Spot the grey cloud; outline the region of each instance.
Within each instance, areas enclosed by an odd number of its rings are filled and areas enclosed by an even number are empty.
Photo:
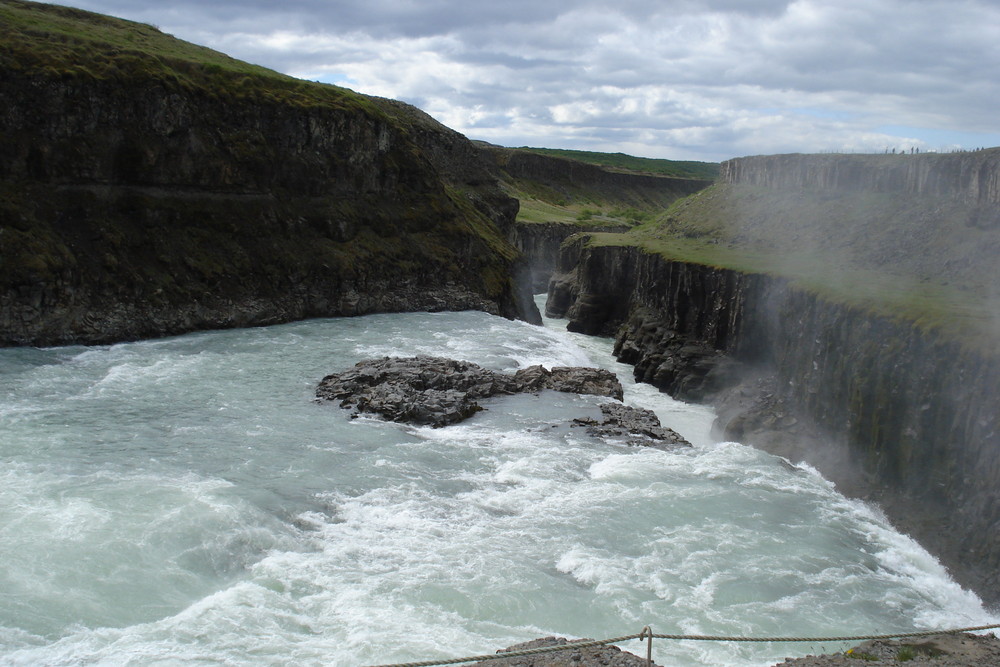
[[[618,0],[511,0],[507,2],[458,0],[286,0],[281,3],[247,0],[155,2],[151,0],[78,0],[76,6],[153,23],[174,34],[278,70],[300,75],[347,77],[360,92],[393,95],[422,106],[470,134],[489,129],[489,139],[503,143],[538,133],[533,145],[559,140],[587,145],[643,145],[642,136],[675,143],[649,147],[646,154],[695,151],[698,140],[705,158],[744,151],[827,150],[881,141],[880,127],[894,126],[976,132],[996,138],[995,110],[1000,103],[1000,7],[994,2],[935,0],[755,0]],[[553,109],[577,109],[556,123]],[[279,34],[299,36],[290,42],[274,39]]]

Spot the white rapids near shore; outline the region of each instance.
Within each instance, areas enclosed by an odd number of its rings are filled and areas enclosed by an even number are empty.
[[[601,638],[635,633],[648,623],[658,632],[746,635],[845,635],[976,625],[994,621],[974,595],[959,588],[934,559],[865,504],[842,497],[818,474],[738,443],[713,442],[710,409],[680,403],[630,380],[630,370],[610,358],[610,343],[473,312],[400,314],[317,320],[265,328],[210,332],[102,348],[0,349],[0,563],[0,665],[356,665],[476,655],[545,635]],[[311,400],[319,378],[372,356],[443,355],[506,371],[531,365],[597,365],[622,374],[626,402],[653,410],[695,447],[668,452],[599,441],[568,425],[574,417],[595,416],[604,398],[545,392],[484,400],[487,410],[460,424],[437,429],[412,427],[367,417],[351,420],[347,411]],[[772,664],[787,655],[836,651],[842,646],[657,643],[654,657],[660,664],[747,667]]]

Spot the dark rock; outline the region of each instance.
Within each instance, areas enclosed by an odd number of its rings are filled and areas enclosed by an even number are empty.
[[[597,646],[584,648],[573,648],[547,653],[509,658],[500,658],[474,663],[474,667],[647,667],[646,659],[624,651],[615,646]],[[554,646],[572,646],[574,641],[555,637],[547,637],[519,644],[497,651],[498,654],[517,651]],[[590,640],[582,639],[575,641],[585,642]],[[659,667],[656,663],[652,663],[652,667]]]
[[[633,311],[628,320],[618,330],[614,352],[619,361],[634,364],[634,379],[657,386],[677,399],[698,402],[704,402],[735,382],[740,375],[740,364],[713,346],[679,333],[657,318],[656,313],[648,309],[640,308]]]
[[[528,367],[513,374],[497,373],[470,362],[427,356],[408,358],[386,358],[362,361],[344,372],[327,376],[317,386],[316,395],[319,400],[340,401],[343,408],[353,408],[358,412],[379,414],[387,420],[439,427],[459,422],[483,409],[475,400],[494,396],[548,390],[622,398],[622,385],[612,373],[601,369],[570,367],[558,367],[548,370],[541,366]]]
[[[612,397],[620,401],[623,397],[623,391],[619,381],[609,370],[575,367],[553,367],[549,380],[549,388],[564,392],[605,396]]]
[[[517,222],[513,228],[510,239],[512,244],[523,253],[530,268],[532,289],[535,294],[547,291],[549,283],[554,271],[561,244],[569,237],[580,232],[625,232],[629,227],[622,225],[586,225],[554,222],[548,223],[525,223]]]
[[[576,424],[586,426],[588,434],[602,438],[623,439],[627,444],[635,446],[648,446],[666,450],[682,446],[691,446],[689,442],[674,430],[661,426],[660,421],[651,410],[629,406],[619,403],[605,403],[600,406],[603,417],[602,422],[586,419],[574,420]]]

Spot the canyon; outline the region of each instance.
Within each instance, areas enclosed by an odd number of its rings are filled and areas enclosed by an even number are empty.
[[[1000,451],[997,287],[1000,283],[1000,149],[948,155],[795,155],[740,158],[723,163],[719,182],[617,173],[589,165],[474,143],[411,106],[282,76],[176,40],[150,27],[61,7],[9,0],[3,6],[0,94],[5,103],[0,120],[0,345],[25,346],[110,343],[215,328],[258,326],[306,318],[400,311],[474,309],[539,323],[531,292],[546,285],[549,315],[569,318],[571,330],[615,337],[618,357],[635,365],[636,376],[684,400],[713,403],[719,409],[719,433],[815,466],[847,494],[872,500],[990,604],[1000,603]],[[518,220],[529,189],[555,197],[641,208],[649,219]]]
[[[767,235],[736,224],[739,233],[716,234],[719,225],[732,225],[732,219],[704,224],[705,206],[685,212],[683,201],[657,226],[633,233],[580,235],[564,243],[549,290],[548,315],[568,318],[570,330],[616,337],[616,356],[634,365],[636,378],[654,384],[678,398],[717,405],[719,437],[746,442],[817,468],[846,494],[876,502],[893,522],[941,558],[961,584],[975,589],[990,605],[1000,601],[1000,498],[1000,425],[996,409],[1000,386],[1000,357],[997,353],[995,306],[988,289],[996,285],[994,256],[997,229],[992,220],[1000,151],[996,149],[965,155],[895,157],[891,164],[880,156],[772,156],[723,162],[721,182],[693,198],[726,200],[725,211],[745,200],[744,212],[754,210],[753,198],[768,197],[780,239],[768,239],[768,261],[734,251],[761,245]],[[875,192],[936,202],[937,218],[860,217],[857,231],[849,219],[832,233],[847,239],[857,232],[856,247],[830,247],[828,255],[852,259],[830,274],[820,262],[808,268],[816,277],[868,271],[895,287],[921,284],[929,295],[934,290],[912,274],[909,257],[873,260],[869,253],[886,227],[904,246],[903,234],[921,235],[951,225],[954,246],[973,241],[986,251],[945,253],[919,270],[939,275],[939,289],[953,280],[951,310],[932,297],[902,303],[892,289],[858,297],[847,283],[841,291],[805,280],[789,256],[814,249],[789,244],[782,217],[799,220],[817,209],[787,202],[818,198],[845,209]],[[684,259],[694,253],[684,237],[674,249],[664,235],[681,230],[710,237],[700,252],[715,252],[716,263]],[[967,259],[969,266],[954,267],[955,257]]]

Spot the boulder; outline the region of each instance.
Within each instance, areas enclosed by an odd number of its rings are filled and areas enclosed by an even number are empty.
[[[470,362],[427,356],[406,358],[385,358],[362,361],[346,371],[324,377],[315,391],[318,400],[340,401],[341,407],[380,415],[387,420],[438,427],[460,422],[483,408],[475,400],[498,395],[507,395],[551,389],[557,391],[622,398],[622,386],[613,373],[602,369],[574,367],[558,367],[548,370],[541,366],[532,366],[510,374],[495,372]]]
[[[603,416],[601,423],[590,419],[574,419],[575,425],[586,426],[588,434],[602,438],[620,439],[633,446],[649,446],[661,449],[673,449],[680,446],[692,446],[689,442],[674,430],[661,425],[659,420],[651,410],[629,406],[619,403],[605,403],[600,406]]]

